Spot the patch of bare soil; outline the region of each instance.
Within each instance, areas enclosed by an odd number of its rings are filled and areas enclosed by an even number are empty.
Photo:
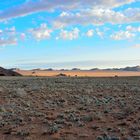
[[[128,77],[101,78],[57,77],[52,78],[26,77],[4,77],[0,79],[0,140],[140,140],[140,77]]]

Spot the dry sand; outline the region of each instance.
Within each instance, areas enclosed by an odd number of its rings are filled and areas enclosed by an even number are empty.
[[[25,76],[55,76],[61,74],[59,73],[66,74],[68,76],[77,76],[75,75],[82,77],[86,77],[84,76],[91,77],[113,77],[117,75],[118,76],[140,76],[140,72],[126,71],[90,71],[86,70],[80,71],[61,71],[57,70],[53,71],[43,71],[39,70],[33,71],[29,70],[31,71],[25,70],[18,70],[17,72]]]

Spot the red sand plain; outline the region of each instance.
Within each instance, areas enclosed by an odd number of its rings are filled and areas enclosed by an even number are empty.
[[[74,71],[70,70],[72,71],[62,71],[58,70],[50,71],[45,70],[47,71],[38,70],[32,71],[34,70],[18,70],[17,72],[25,76],[49,76],[47,77],[52,76],[56,76],[60,74],[64,74],[68,76],[72,76],[73,78],[73,76],[86,77],[113,77],[117,75],[118,76],[140,76],[140,72],[128,71],[103,71],[105,70],[94,71],[82,70],[76,71],[72,70]]]

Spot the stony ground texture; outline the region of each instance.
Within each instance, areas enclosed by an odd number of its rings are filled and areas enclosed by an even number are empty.
[[[0,80],[0,140],[140,140],[140,77],[134,77],[122,78],[118,77],[110,78],[98,78],[58,77],[54,78],[24,77],[2,77]]]

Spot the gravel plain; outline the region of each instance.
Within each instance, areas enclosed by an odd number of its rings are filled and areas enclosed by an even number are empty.
[[[0,140],[140,140],[140,77],[115,77],[111,78],[67,77],[0,77]]]

